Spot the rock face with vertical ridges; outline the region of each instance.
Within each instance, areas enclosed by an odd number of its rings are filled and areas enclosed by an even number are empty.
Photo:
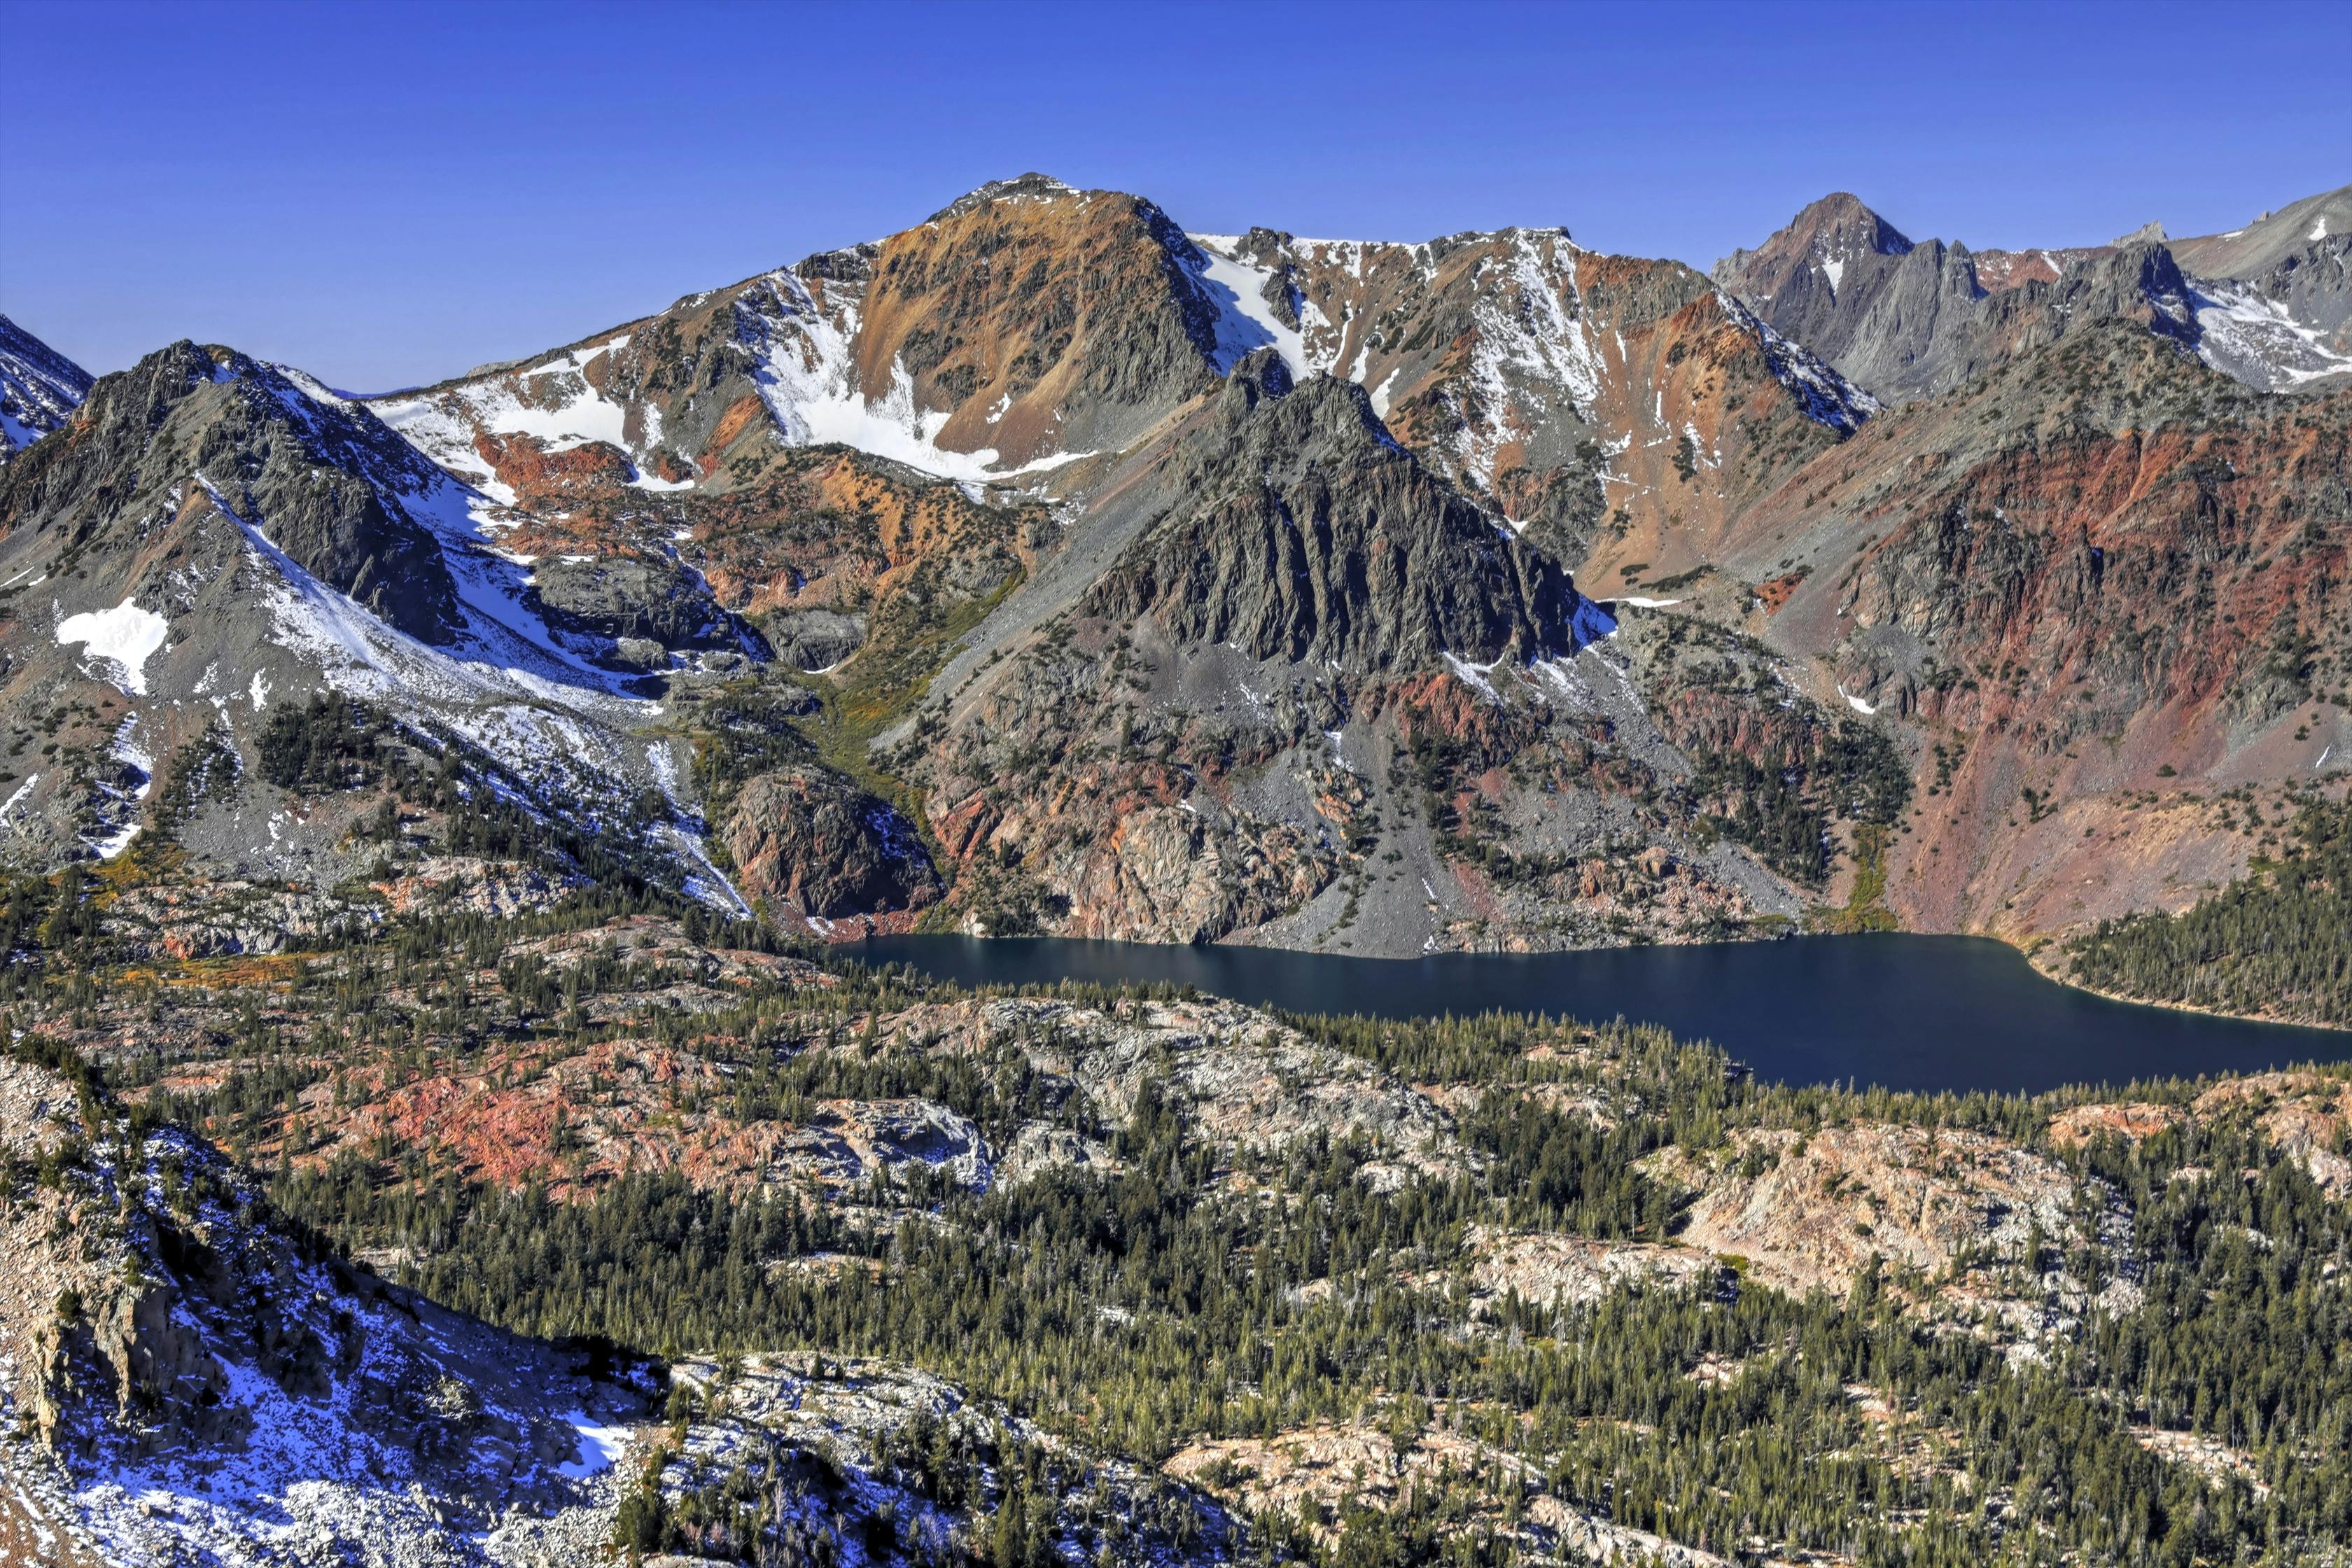
[[[1558,562],[1522,542],[1386,436],[1360,386],[1321,375],[1293,388],[1279,360],[1264,349],[1236,369],[1193,433],[1157,474],[1168,516],[1136,541],[1087,598],[1086,610],[1123,623],[1149,615],[1181,646],[1230,645],[1254,658],[1378,673],[1431,668],[1450,652],[1479,665],[1511,657],[1521,662],[1573,651],[1584,604]]]

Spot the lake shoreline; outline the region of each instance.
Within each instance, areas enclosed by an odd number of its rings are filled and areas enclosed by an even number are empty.
[[[875,963],[906,962],[919,972],[961,984],[1039,986],[1061,980],[1181,984],[1270,1011],[1400,1018],[1522,1012],[1601,1024],[1620,1017],[1712,1044],[1764,1079],[1795,1084],[1855,1081],[1897,1090],[2022,1092],[2352,1059],[2352,1031],[2235,1016],[2101,995],[2047,975],[2016,944],[1986,936],[1862,933],[1713,943],[1662,944],[1535,954],[1431,954],[1397,960],[1228,944],[1173,945],[1036,937],[884,936],[844,948]]]
[[[2046,942],[2039,950],[2000,937],[1993,938],[2017,948],[2037,972],[2059,985],[2111,1002],[2239,1022],[2326,1031],[2352,1036],[2352,1026],[2318,1018],[2277,1016],[2269,1015],[2242,1013],[2204,1006],[2191,1003],[2133,995],[2084,984],[2042,962],[2039,953],[2057,944]]]
[[[2053,984],[2105,1002],[2236,1022],[2352,1036],[2352,1026],[2322,1019],[2238,1012],[2105,990],[2080,983],[2043,960],[2042,953],[2059,950],[2057,940],[2044,937],[2022,939],[1997,931],[1944,932],[1895,931],[1844,932],[1809,931],[1794,924],[1781,930],[1687,942],[1629,942],[1607,946],[1530,949],[1448,950],[1413,953],[1339,952],[1273,942],[1223,940],[1189,944],[1147,942],[1118,938],[1075,939],[1021,935],[964,938],[990,942],[1087,941],[1149,948],[1188,946],[1202,949],[1294,955],[1301,959],[1408,964],[1434,957],[1531,959],[1654,950],[1758,947],[1813,938],[1884,935],[1954,937],[1993,942],[2015,951],[2036,972]],[[914,935],[946,936],[962,933],[878,931],[833,943],[836,949],[854,950],[881,936]]]

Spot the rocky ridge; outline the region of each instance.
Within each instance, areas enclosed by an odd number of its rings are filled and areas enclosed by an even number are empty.
[[[1813,202],[1757,249],[1738,251],[1717,262],[1711,275],[1781,332],[1808,345],[1882,398],[1896,402],[1934,395],[1984,374],[2001,360],[2054,341],[2076,321],[2129,316],[2192,348],[2218,369],[2263,390],[2278,390],[2352,373],[2352,354],[2341,337],[2352,305],[2344,236],[2352,192],[2310,197],[2231,235],[2169,242],[2157,224],[2104,246],[1978,252],[1937,239],[1916,245],[1847,193]]]
[[[90,389],[92,376],[5,317],[0,316],[0,464],[4,464],[19,450],[62,424]]]
[[[257,1187],[202,1142],[112,1117],[65,1078],[14,1060],[0,1066],[0,1103],[6,1104],[7,1406],[30,1426],[0,1459],[16,1482],[16,1499],[62,1544],[108,1563],[331,1561],[362,1550],[412,1563],[495,1562],[478,1542],[513,1510],[555,1510],[608,1489],[605,1430],[642,1417],[654,1384],[640,1369],[601,1370],[597,1356],[507,1337],[346,1266],[269,1221]]]

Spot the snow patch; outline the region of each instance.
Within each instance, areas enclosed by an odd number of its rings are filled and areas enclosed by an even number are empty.
[[[2199,331],[2198,355],[2215,369],[2265,390],[2281,391],[2321,377],[2352,371],[2352,356],[2335,351],[2319,332],[2294,319],[2284,306],[2249,287],[2205,285],[2214,291],[2192,296],[2192,305]]]
[[[83,613],[67,617],[57,624],[56,636],[59,645],[82,644],[87,658],[113,665],[115,673],[109,679],[127,695],[145,695],[148,689],[143,668],[146,660],[163,647],[169,636],[169,623],[161,616],[137,605],[133,597],[109,610]]]
[[[1489,678],[1501,663],[1501,659],[1484,666],[1469,664],[1447,651],[1442,656],[1455,677],[1482,694],[1489,700],[1500,707],[1502,700]]]
[[[578,1436],[580,1458],[555,1467],[562,1476],[574,1480],[586,1479],[610,1469],[620,1458],[631,1432],[626,1426],[596,1425],[586,1414],[576,1412],[564,1418]]]
[[[857,308],[845,303],[828,314],[798,275],[783,269],[761,280],[764,291],[748,295],[738,309],[738,335],[759,359],[753,378],[785,445],[795,447],[836,443],[901,463],[935,477],[982,483],[1055,468],[1094,454],[1087,452],[1054,453],[1011,468],[1001,468],[996,447],[957,452],[938,447],[935,439],[950,416],[950,411],[919,409],[910,375],[902,361],[893,360],[889,387],[877,401],[860,395],[851,347],[858,328]]]
[[[1328,367],[1309,353],[1299,331],[1278,320],[1262,292],[1275,275],[1269,270],[1230,258],[1201,242],[1225,237],[1191,237],[1199,247],[1201,262],[1193,277],[1217,310],[1215,365],[1220,374],[1229,374],[1240,360],[1258,348],[1273,345],[1297,381]]]

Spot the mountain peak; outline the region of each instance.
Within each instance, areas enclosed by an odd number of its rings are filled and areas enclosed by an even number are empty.
[[[1814,247],[1847,251],[1857,246],[1883,255],[1902,255],[1913,248],[1913,242],[1851,192],[1833,192],[1806,205],[1773,240],[1788,236],[1799,240],[1814,242]]]
[[[986,182],[929,216],[927,222],[933,223],[962,216],[996,202],[1011,200],[1051,201],[1083,195],[1084,192],[1053,176],[1033,171],[1010,178]]]
[[[1845,264],[1864,256],[1901,257],[1914,249],[1913,242],[1853,195],[1841,190],[1812,201],[1755,249],[1739,249],[1717,263],[1712,274],[1717,281],[1742,293],[1766,299],[1777,293],[1795,271],[1827,271],[1832,292],[1837,290]]]

